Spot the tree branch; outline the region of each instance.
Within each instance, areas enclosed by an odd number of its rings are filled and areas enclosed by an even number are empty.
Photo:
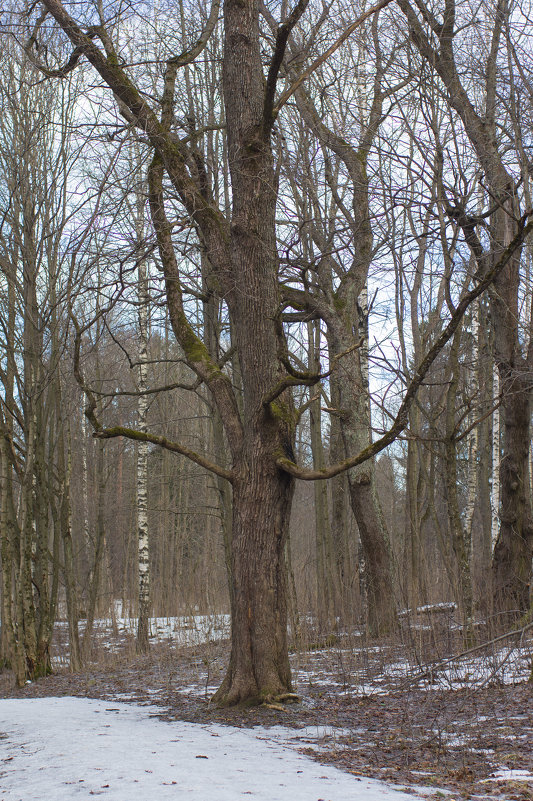
[[[161,447],[169,451],[177,453],[184,456],[193,462],[213,473],[231,482],[233,479],[233,472],[222,467],[190,449],[176,442],[167,439],[166,437],[136,430],[121,426],[115,426],[115,427],[97,430],[93,433],[93,437],[100,439],[108,439],[120,437],[124,437],[135,441],[152,443]]]
[[[240,449],[242,442],[242,427],[236,399],[229,379],[210,355],[205,345],[197,335],[188,321],[185,313],[181,291],[180,274],[172,241],[170,225],[166,216],[163,194],[163,164],[159,157],[155,156],[149,168],[149,202],[152,222],[155,230],[164,274],[169,315],[173,331],[185,355],[188,365],[207,386],[216,400],[233,455]]]
[[[43,4],[76,48],[79,48],[117,98],[127,109],[135,125],[146,133],[152,146],[163,160],[169,177],[189,215],[197,225],[209,253],[209,258],[221,281],[225,281],[229,257],[229,230],[226,218],[204,193],[188,172],[183,153],[183,146],[168,132],[115,57],[104,54],[66,11],[60,0],[42,0]]]
[[[267,393],[263,399],[262,404],[265,407],[274,401],[287,389],[298,386],[314,386],[325,377],[319,374],[313,374],[309,373],[308,375],[302,373],[299,377],[293,376],[285,376]]]
[[[364,21],[390,4],[393,0],[382,0],[362,14],[350,25],[346,29],[322,55],[316,58],[308,68],[304,70],[294,82],[281,96],[272,111],[274,120],[281,109],[294,94],[301,84],[343,44],[349,37]]]
[[[409,410],[431,366],[446,344],[454,334],[470,304],[485,291],[502,271],[513,256],[516,250],[520,248],[527,237],[533,230],[533,220],[527,221],[533,214],[531,209],[520,219],[517,233],[496,264],[483,275],[481,266],[476,272],[473,278],[479,282],[474,288],[465,294],[458,304],[448,323],[420,364],[406,391],[402,402],[391,427],[383,436],[363,449],[359,454],[336,464],[319,470],[309,470],[301,467],[286,457],[277,457],[276,462],[279,468],[299,479],[308,481],[328,479],[340,474],[368,460],[389,446],[407,426]]]
[[[201,35],[192,48],[168,59],[164,79],[164,86],[161,104],[162,108],[161,121],[165,129],[169,130],[171,126],[173,113],[173,104],[177,71],[181,67],[193,62],[206,46],[208,41],[212,34],[218,19],[220,4],[220,0],[213,0],[209,16],[205,27]]]
[[[266,84],[264,101],[263,122],[263,133],[266,138],[269,133],[275,120],[275,114],[273,114],[274,100],[277,81],[280,69],[283,61],[289,36],[294,27],[303,14],[310,0],[299,0],[284,23],[279,26],[277,30],[275,47],[268,74]]]

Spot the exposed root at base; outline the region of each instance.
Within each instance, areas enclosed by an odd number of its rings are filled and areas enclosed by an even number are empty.
[[[273,696],[267,697],[261,705],[261,706],[266,708],[284,712],[286,711],[285,707],[281,704],[299,703],[301,699],[297,693],[288,692]]]
[[[300,703],[302,698],[296,693],[290,692],[286,692],[288,693],[283,693],[277,696],[276,696],[275,700],[286,704],[289,703]]]

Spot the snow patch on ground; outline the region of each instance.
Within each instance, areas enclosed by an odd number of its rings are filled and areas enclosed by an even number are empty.
[[[493,773],[486,779],[480,783],[485,783],[505,781],[529,781],[533,780],[533,775],[527,770],[502,768]]]
[[[162,721],[157,716],[158,708],[80,698],[36,698],[0,700],[0,782],[2,801],[71,801],[101,795],[110,801],[139,801],[190,798],[196,801],[233,801],[250,797],[258,801],[412,801],[414,797],[376,780],[358,777],[318,764],[294,750],[302,744],[294,731],[280,727],[273,729],[238,729],[233,727]],[[315,738],[325,733],[314,728],[299,734]]]

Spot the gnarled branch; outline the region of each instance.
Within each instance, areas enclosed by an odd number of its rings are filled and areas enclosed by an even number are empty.
[[[213,473],[231,482],[233,479],[233,472],[224,468],[185,446],[177,442],[170,440],[163,436],[152,434],[121,426],[117,426],[109,428],[101,428],[93,433],[93,437],[100,439],[107,439],[121,437],[125,437],[134,441],[151,443],[159,446],[169,451],[177,453],[184,456],[193,462]]]

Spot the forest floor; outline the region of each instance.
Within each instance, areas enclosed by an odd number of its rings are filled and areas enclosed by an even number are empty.
[[[519,641],[513,637],[463,656],[447,657],[452,643],[440,650],[432,643],[365,642],[358,636],[336,636],[299,648],[291,657],[296,686],[302,702],[278,710],[261,707],[248,709],[219,709],[209,702],[227,663],[229,645],[222,627],[206,642],[184,644],[173,634],[177,624],[155,622],[150,655],[136,656],[131,627],[120,624],[114,635],[103,625],[98,632],[92,660],[85,671],[72,675],[59,657],[55,674],[17,690],[9,673],[0,674],[0,697],[23,698],[74,696],[156,706],[162,719],[247,727],[284,727],[294,730],[294,741],[303,753],[359,776],[372,777],[417,790],[430,798],[464,798],[533,801],[533,683],[529,681],[533,660],[533,639],[530,632]],[[55,647],[57,653],[65,653],[61,626]]]

